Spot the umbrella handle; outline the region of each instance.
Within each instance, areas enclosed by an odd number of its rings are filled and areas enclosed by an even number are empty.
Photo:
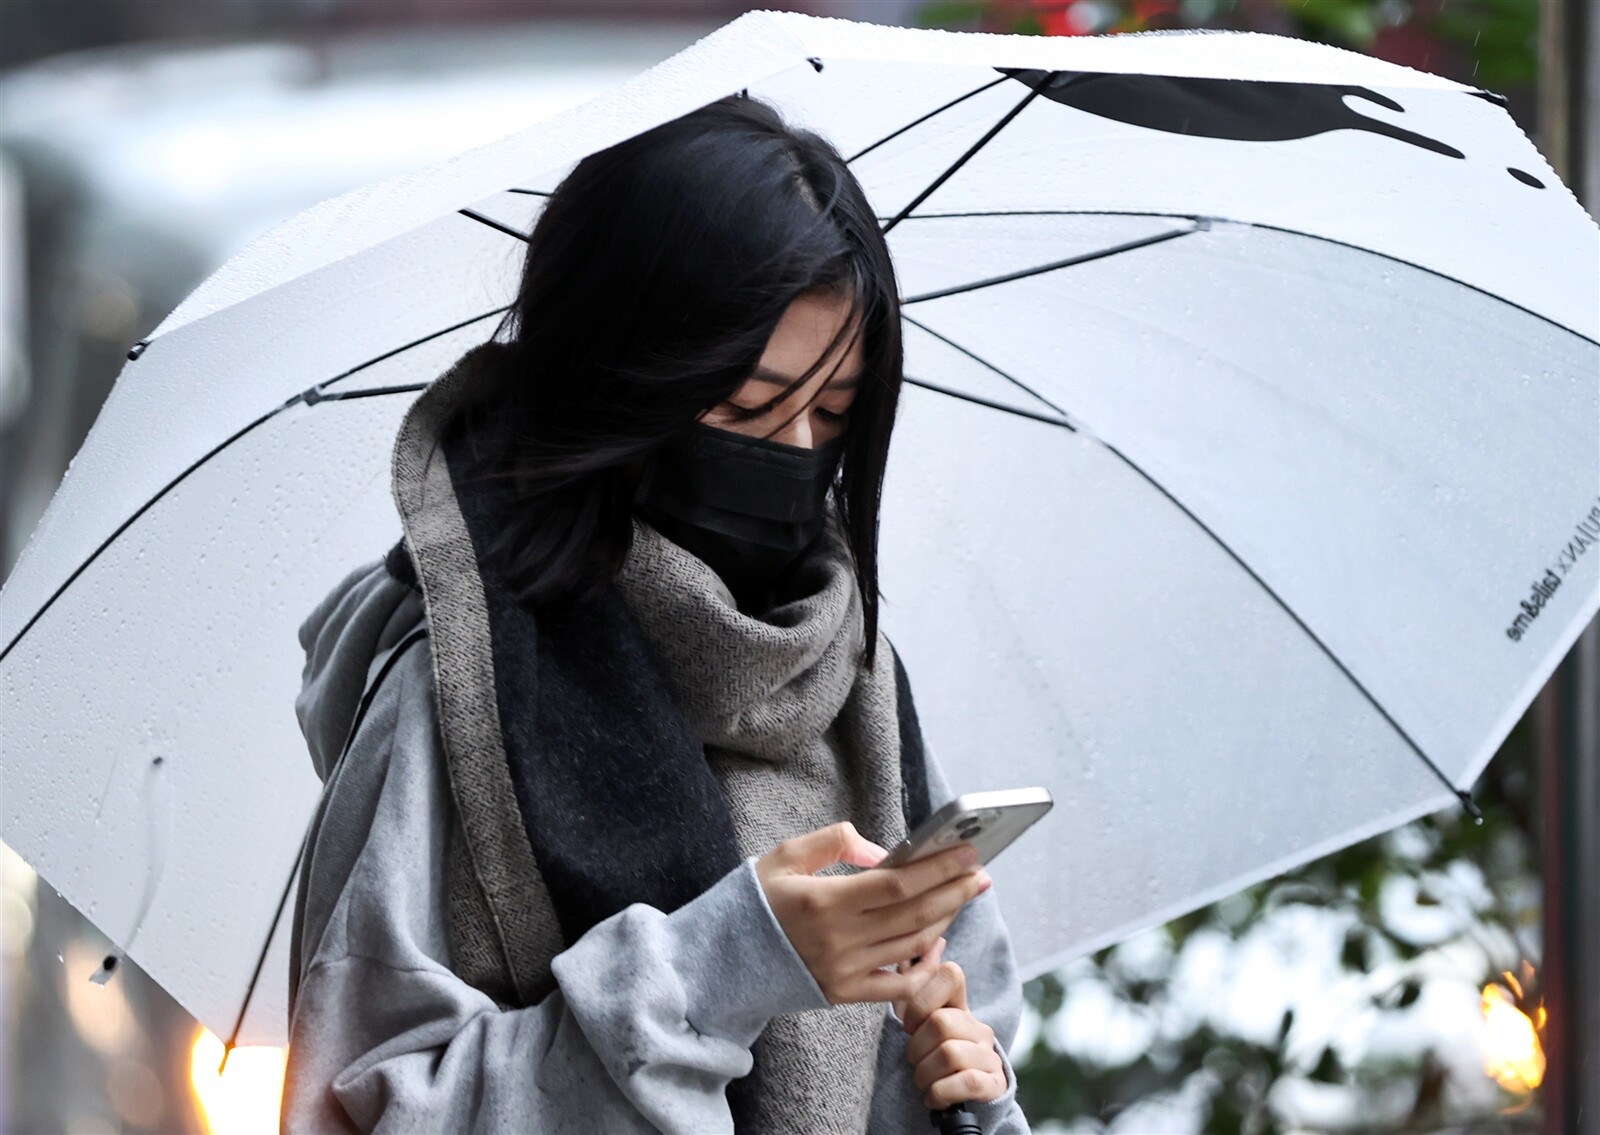
[[[975,1117],[963,1104],[955,1104],[941,1111],[930,1111],[930,1121],[937,1129],[940,1135],[982,1135],[982,1130]]]

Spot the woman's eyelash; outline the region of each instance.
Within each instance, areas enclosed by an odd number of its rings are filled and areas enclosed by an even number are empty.
[[[772,405],[768,405],[754,408],[747,408],[734,403],[727,403],[728,412],[735,418],[739,420],[747,420],[760,417],[772,410]],[[848,415],[848,410],[841,412],[835,412],[819,406],[817,412],[825,421],[836,422],[845,419]]]

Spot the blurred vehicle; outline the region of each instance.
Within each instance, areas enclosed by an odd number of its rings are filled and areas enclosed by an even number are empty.
[[[367,182],[447,158],[585,100],[678,51],[716,25],[547,23],[389,32],[310,43],[283,42],[115,48],[59,57],[0,77],[0,579],[7,575],[112,385],[129,349],[204,277],[255,237],[315,202]]]

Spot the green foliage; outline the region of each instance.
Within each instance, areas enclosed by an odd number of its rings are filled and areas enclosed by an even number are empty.
[[[1471,63],[1453,78],[1499,91],[1533,85],[1537,74],[1539,0],[1188,0],[1182,3],[1161,3],[1150,0],[1094,0],[1101,17],[1097,32],[1120,32],[1179,27],[1287,31],[1299,37],[1359,51],[1374,51],[1386,29],[1417,31]],[[1071,0],[940,0],[919,8],[915,18],[919,26],[1040,34],[1051,30],[1052,20],[1067,8]]]
[[[1359,49],[1370,47],[1380,30],[1390,18],[1388,13],[1405,10],[1394,7],[1387,7],[1379,0],[1297,0],[1290,3],[1279,3],[1296,23],[1298,37]]]
[[[1478,67],[1474,82],[1496,91],[1535,84],[1537,77],[1539,4],[1535,0],[1452,0],[1432,19],[1431,28],[1440,39],[1469,50]]]
[[[915,26],[961,30],[980,26],[991,6],[983,0],[937,0],[937,2],[927,3],[917,10],[914,17]]]
[[[1496,90],[1531,85],[1537,77],[1538,24],[1539,6],[1536,0],[1448,0],[1444,4],[1419,3],[1412,0],[1288,0],[1276,0],[1294,22],[1298,36],[1362,51],[1372,50],[1383,27],[1415,26],[1439,43],[1457,48],[1473,62],[1472,72],[1454,77]]]

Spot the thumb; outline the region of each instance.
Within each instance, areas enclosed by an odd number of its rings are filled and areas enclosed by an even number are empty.
[[[942,961],[939,968],[954,979],[952,991],[946,1005],[963,1010],[970,1010],[967,998],[967,988],[964,972],[958,963],[951,961]]]
[[[913,962],[902,962],[896,967],[901,974],[918,976],[917,988],[936,972],[942,960],[945,947],[947,943],[945,937],[940,937],[928,952]],[[909,998],[897,998],[892,1003],[895,1015],[904,1021]]]
[[[835,863],[842,862],[864,867],[874,866],[889,854],[885,849],[864,838],[849,821],[843,821],[793,838],[786,842],[785,866],[798,873],[812,874]]]

